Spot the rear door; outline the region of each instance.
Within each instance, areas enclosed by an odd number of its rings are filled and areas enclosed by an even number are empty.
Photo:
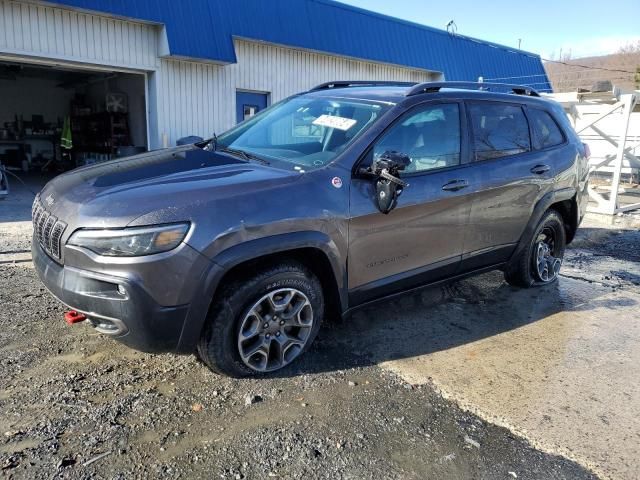
[[[468,101],[467,105],[468,127],[471,133],[472,163],[469,172],[472,202],[469,224],[465,234],[461,271],[467,271],[501,262],[508,259],[524,231],[534,206],[551,184],[553,176],[552,166],[543,153],[533,149],[531,130],[523,104],[495,101]]]
[[[466,166],[463,160],[468,154],[463,103],[454,101],[418,105],[402,116],[372,145],[364,163],[369,164],[375,156],[380,156],[386,151],[396,151],[408,154],[412,161],[411,166],[401,175],[409,184],[400,197],[396,208],[387,215],[380,213],[376,206],[374,180],[366,177],[353,177],[350,191],[351,213],[349,236],[348,272],[351,302],[355,304],[449,276],[455,273],[459,266],[463,245],[464,232],[471,206],[466,194]]]

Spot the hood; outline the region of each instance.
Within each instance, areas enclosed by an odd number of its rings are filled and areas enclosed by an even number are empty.
[[[80,168],[58,176],[46,185],[40,195],[43,205],[53,214],[74,227],[94,228],[125,227],[139,217],[166,209],[188,212],[190,205],[213,202],[221,197],[228,198],[240,190],[244,193],[253,190],[258,190],[295,180],[301,175],[294,171],[288,171],[238,159],[222,153],[205,151],[194,145],[178,147],[150,152],[131,157]]]

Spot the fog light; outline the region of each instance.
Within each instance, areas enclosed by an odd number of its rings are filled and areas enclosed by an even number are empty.
[[[125,287],[122,285],[118,285],[117,288],[118,293],[124,296],[127,293]]]

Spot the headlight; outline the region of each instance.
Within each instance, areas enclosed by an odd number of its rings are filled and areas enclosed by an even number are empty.
[[[100,230],[78,230],[68,239],[68,244],[86,248],[101,256],[128,257],[149,255],[168,251],[177,247],[184,239],[189,229],[189,224],[173,224],[169,225],[111,230],[106,229]]]

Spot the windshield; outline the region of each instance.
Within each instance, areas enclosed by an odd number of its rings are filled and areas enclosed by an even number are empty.
[[[277,104],[231,130],[218,138],[218,148],[222,150],[226,148],[245,152],[270,161],[286,162],[298,170],[312,170],[328,164],[354,140],[381,116],[390,107],[385,104],[348,99],[296,97]]]

